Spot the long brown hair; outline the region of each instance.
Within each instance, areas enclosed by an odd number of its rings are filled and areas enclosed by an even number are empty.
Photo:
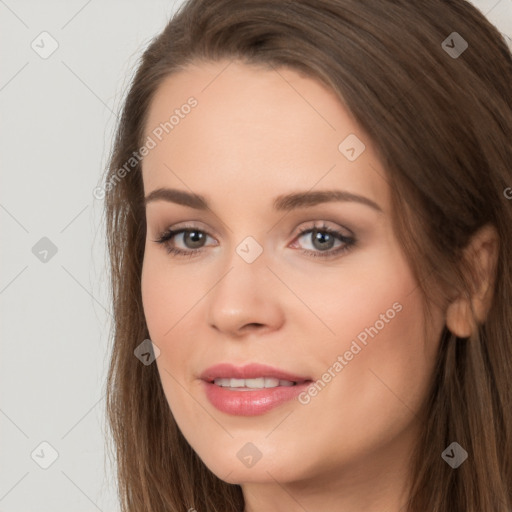
[[[104,184],[107,242],[110,259],[114,322],[112,328],[113,349],[107,384],[107,413],[116,457],[119,492],[123,512],[177,512],[194,508],[199,512],[240,512],[245,506],[240,486],[223,482],[208,470],[180,433],[164,395],[156,365],[143,365],[134,355],[134,349],[149,336],[143,312],[140,283],[146,232],[141,163],[129,160],[142,145],[148,107],[162,81],[191,62],[233,60],[276,68],[286,66],[323,82],[335,92],[370,138],[385,168],[392,195],[394,228],[425,296],[433,298],[433,282],[469,293],[471,274],[462,261],[463,249],[480,227],[494,225],[500,238],[493,301],[486,320],[469,339],[459,339],[444,328],[429,395],[425,398],[426,423],[412,459],[412,484],[409,502],[402,512],[510,512],[512,508],[512,267],[512,91],[512,57],[502,35],[475,7],[463,0],[191,0],[185,3],[144,53],[126,98]],[[453,470],[440,455],[455,440],[470,454],[467,462]]]

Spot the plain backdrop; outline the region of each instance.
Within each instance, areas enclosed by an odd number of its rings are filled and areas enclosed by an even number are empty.
[[[148,0],[78,0],[58,1],[0,0],[0,147],[1,177],[0,200],[1,251],[0,276],[1,337],[0,358],[0,512],[47,512],[118,511],[115,477],[105,450],[105,379],[110,347],[108,337],[111,318],[104,236],[102,201],[92,196],[107,162],[121,103],[140,55],[152,38],[162,30],[181,1]],[[475,5],[506,35],[512,38],[512,0],[474,0]]]

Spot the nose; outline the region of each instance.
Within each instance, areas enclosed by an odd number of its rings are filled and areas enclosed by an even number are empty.
[[[207,295],[208,305],[208,323],[210,327],[231,338],[240,338],[252,333],[267,333],[279,329],[284,323],[284,310],[281,298],[284,293],[275,277],[268,268],[263,254],[257,259],[251,263],[247,263],[235,253],[228,263],[228,269]]]

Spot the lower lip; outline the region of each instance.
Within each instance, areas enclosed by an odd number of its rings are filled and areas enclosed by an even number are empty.
[[[303,391],[307,388],[310,382],[299,384],[292,386],[278,386],[274,388],[267,388],[248,391],[234,391],[224,387],[219,386],[209,382],[203,381],[205,388],[206,396],[212,405],[222,412],[233,415],[244,416],[253,416],[262,414],[295,398]]]

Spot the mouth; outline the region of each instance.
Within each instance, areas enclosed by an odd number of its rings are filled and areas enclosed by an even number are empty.
[[[201,380],[223,387],[231,389],[255,389],[274,388],[280,386],[284,386],[289,387],[311,381],[311,378],[306,376],[300,376],[278,368],[263,364],[253,363],[242,366],[238,366],[228,363],[222,363],[207,368],[200,376]]]
[[[234,391],[247,391],[276,388],[280,386],[289,387],[295,386],[299,384],[303,384],[307,380],[301,381],[295,381],[280,379],[272,377],[257,377],[255,378],[246,379],[230,378],[217,378],[209,382],[223,388]]]
[[[204,390],[207,398],[214,407],[227,414],[242,416],[252,416],[265,413],[292,400],[313,381],[310,377],[295,375],[286,371],[266,365],[254,363],[240,367],[224,363],[209,368],[202,373],[200,377],[204,385]]]

